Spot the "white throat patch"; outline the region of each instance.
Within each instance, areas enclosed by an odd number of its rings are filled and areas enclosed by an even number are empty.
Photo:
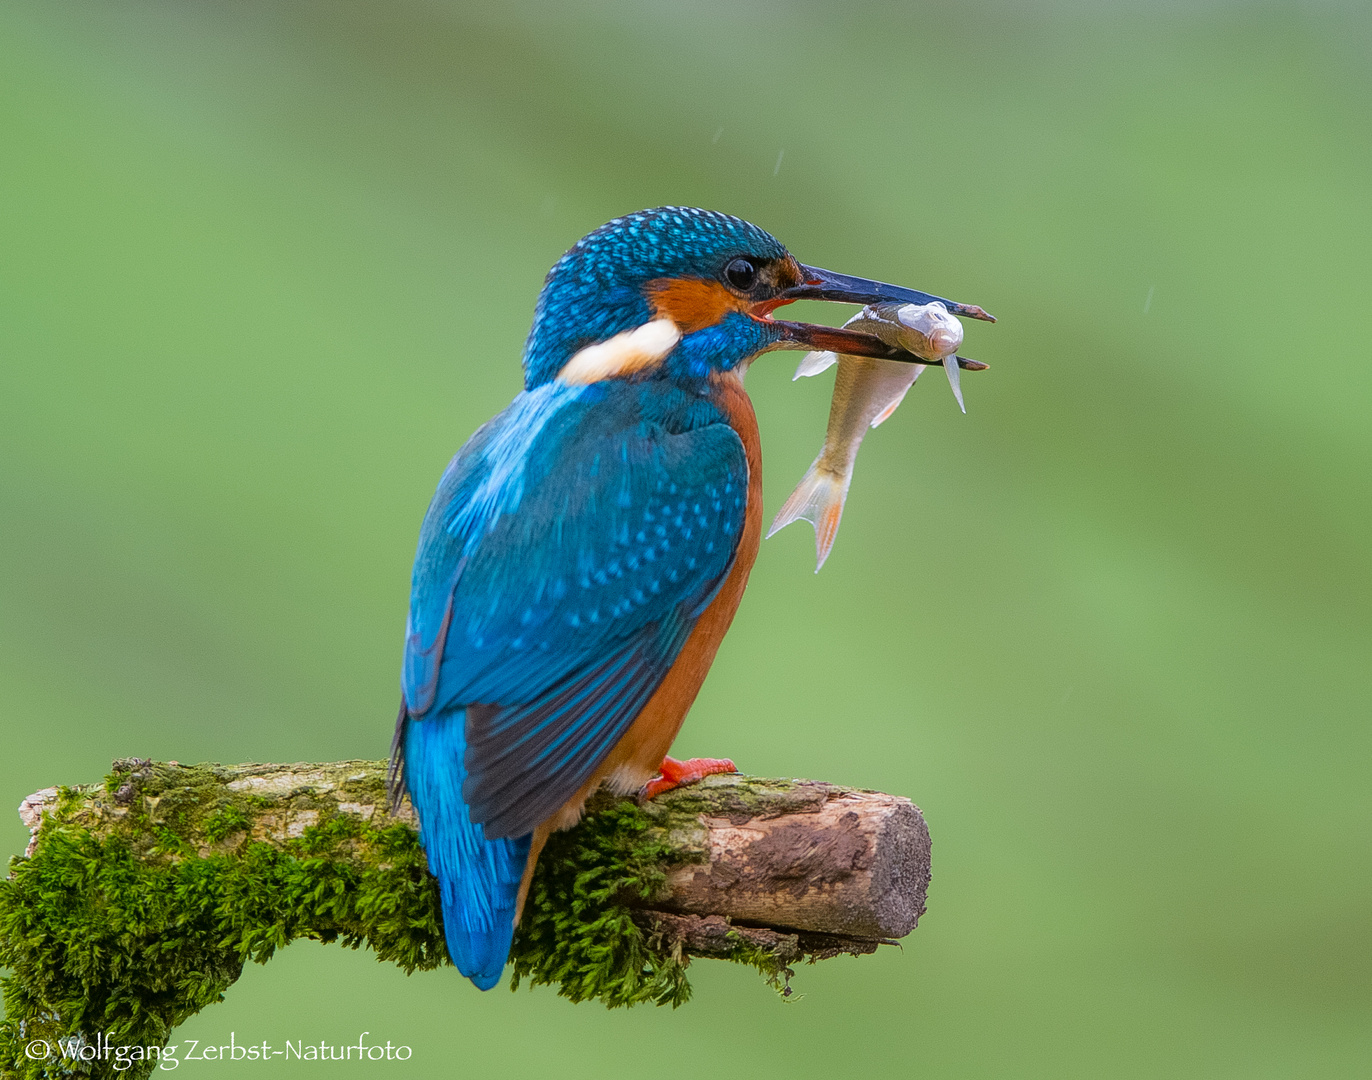
[[[669,318],[657,318],[631,330],[622,332],[604,341],[581,349],[566,363],[557,376],[557,380],[565,385],[585,385],[605,379],[628,375],[654,365],[672,351],[682,336],[678,325]]]

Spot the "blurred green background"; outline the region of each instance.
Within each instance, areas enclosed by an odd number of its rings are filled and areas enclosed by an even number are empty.
[[[804,524],[766,542],[734,628],[677,746],[683,754],[729,754],[752,773],[816,777],[912,795],[928,815],[936,845],[929,915],[901,949],[799,971],[800,1001],[783,1005],[746,969],[703,961],[692,969],[697,998],[678,1012],[572,1006],[549,991],[480,994],[450,969],[409,978],[363,954],[297,943],[180,1030],[189,1039],[353,1041],[360,1032],[415,1048],[411,1062],[350,1067],[416,1076],[863,1075],[949,1077],[1330,1077],[1362,1075],[1372,1057],[1372,573],[1371,564],[1372,18],[1356,3],[732,3],[152,2],[0,3],[0,711],[8,734],[0,781],[5,806],[47,783],[95,781],[117,755],[232,761],[383,757],[390,737],[411,558],[422,512],[447,458],[519,389],[519,352],[542,276],[565,246],[612,215],[665,202],[709,206],[758,221],[807,262],[983,303],[1001,323],[969,326],[966,350],[993,370],[965,378],[966,418],[933,371],[864,448],[836,549],[820,576]],[[801,475],[823,438],[830,379],[790,383],[794,353],[760,360],[749,377],[763,432],[769,517]],[[4,816],[6,851],[22,849],[23,827]]]

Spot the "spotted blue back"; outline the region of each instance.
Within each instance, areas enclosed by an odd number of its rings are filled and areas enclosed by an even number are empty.
[[[415,566],[402,681],[404,694],[401,740],[406,784],[417,809],[431,868],[443,886],[450,947],[460,934],[467,974],[508,948],[514,898],[530,832],[578,791],[621,738],[673,664],[702,611],[714,597],[733,563],[746,512],[748,469],[742,442],[710,400],[705,387],[655,379],[567,388],[555,382],[525,393],[475,435],[449,465],[424,521]]]

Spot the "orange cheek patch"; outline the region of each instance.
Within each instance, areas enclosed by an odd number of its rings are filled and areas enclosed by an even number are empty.
[[[680,329],[683,335],[717,324],[730,311],[747,309],[746,302],[733,294],[720,282],[694,277],[657,279],[647,284],[646,293],[658,317],[670,318]]]

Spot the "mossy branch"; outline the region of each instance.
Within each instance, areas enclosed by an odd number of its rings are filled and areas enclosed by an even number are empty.
[[[27,798],[19,809],[35,835],[0,887],[0,960],[12,973],[4,980],[5,1018],[0,1025],[0,1076],[146,1076],[175,1026],[224,995],[248,959],[263,964],[281,947],[300,937],[367,948],[410,973],[447,964],[437,890],[429,875],[408,805],[388,813],[384,762],[222,766],[121,759],[102,784],[48,789]],[[684,970],[694,955],[723,958],[756,966],[784,994],[794,961],[870,951],[912,929],[922,911],[929,874],[929,833],[909,800],[817,782],[715,776],[642,805],[633,799],[596,795],[581,825],[553,837],[543,854],[512,954],[512,986],[549,984],[574,1001],[598,999],[610,1007],[648,1002],[679,1005],[691,994]],[[109,1055],[82,1060],[98,1034],[110,1044],[148,1048],[118,1069]],[[44,1059],[25,1052],[36,1039],[70,1052]]]

